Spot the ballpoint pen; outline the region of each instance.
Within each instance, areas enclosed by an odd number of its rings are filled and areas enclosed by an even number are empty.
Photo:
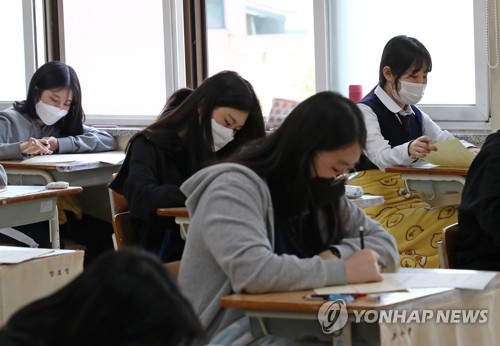
[[[350,303],[354,301],[357,298],[366,296],[366,294],[309,294],[311,295],[306,295],[305,294],[304,299],[311,300],[329,300],[331,301],[341,299],[345,301],[346,303]]]
[[[362,226],[359,227],[360,239],[360,245],[361,249],[364,249],[364,227]]]

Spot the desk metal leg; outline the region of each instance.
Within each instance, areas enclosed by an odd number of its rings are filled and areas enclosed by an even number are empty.
[[[55,214],[53,218],[49,221],[50,237],[51,242],[52,244],[52,248],[57,249],[61,248],[60,247],[60,243],[59,226],[59,222],[58,209],[56,204],[55,207]]]
[[[335,346],[345,346],[352,345],[352,327],[350,319],[349,319],[344,327],[338,332],[341,332],[337,335],[334,333],[332,345]]]

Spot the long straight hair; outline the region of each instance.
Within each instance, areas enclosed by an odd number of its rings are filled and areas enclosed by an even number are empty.
[[[315,204],[310,186],[311,174],[315,157],[319,151],[328,151],[337,150],[356,143],[364,148],[366,141],[366,129],[361,112],[353,102],[337,93],[327,91],[318,93],[301,102],[288,116],[283,123],[276,131],[260,141],[254,143],[240,153],[231,157],[228,161],[239,163],[250,168],[266,180],[270,189],[274,208],[280,212],[287,213],[291,207],[300,211],[308,210],[309,214],[316,215],[319,208]],[[330,242],[340,235],[342,229],[338,213],[338,208],[328,208],[330,214],[329,229],[335,230],[325,242]]]
[[[200,169],[202,164],[214,160],[219,156],[226,155],[250,140],[265,136],[264,122],[259,101],[251,84],[235,72],[231,71],[222,71],[208,78],[197,88],[176,108],[167,115],[146,128],[140,133],[152,140],[165,151],[175,149],[187,151],[187,160],[189,160],[189,175]],[[229,107],[250,113],[244,125],[235,135],[234,139],[216,154],[213,150],[213,142],[211,122],[213,110],[219,107]]]
[[[34,74],[30,81],[27,94],[26,100],[14,102],[13,106],[19,112],[33,119],[39,119],[36,110],[36,104],[40,99],[43,92],[47,90],[57,90],[67,88],[72,91],[72,101],[67,115],[51,126],[59,127],[62,136],[74,136],[83,134],[83,124],[85,120],[85,115],[82,106],[82,96],[81,89],[78,77],[75,71],[71,66],[59,61],[52,61],[41,66]]]

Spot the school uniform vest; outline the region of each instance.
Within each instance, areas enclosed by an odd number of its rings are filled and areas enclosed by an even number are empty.
[[[382,136],[388,141],[391,148],[406,143],[423,135],[423,123],[421,111],[416,106],[411,105],[414,114],[407,115],[409,118],[408,130],[405,129],[395,114],[390,111],[380,100],[375,94],[372,94],[360,102],[370,107],[377,116]],[[361,170],[378,168],[363,154],[358,165],[355,168]]]

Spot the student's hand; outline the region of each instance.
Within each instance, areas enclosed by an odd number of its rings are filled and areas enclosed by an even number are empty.
[[[39,140],[34,138],[30,138],[29,140],[20,144],[20,149],[22,154],[33,155],[41,155],[52,154],[53,151],[49,148],[48,144],[44,143]]]
[[[347,273],[347,282],[350,284],[370,282],[381,281],[383,279],[380,273],[380,268],[378,263],[379,255],[371,249],[364,249],[354,253],[345,260],[344,263]]]
[[[58,141],[55,137],[51,136],[52,137],[44,137],[41,139],[40,140],[43,144],[47,145],[49,149],[53,152],[57,152],[59,147],[58,142]]]
[[[437,147],[435,145],[431,144],[431,138],[427,136],[421,136],[410,143],[408,149],[408,153],[410,157],[417,159],[423,158],[429,153],[432,151],[437,151]]]
[[[477,155],[479,153],[480,149],[476,147],[468,147],[470,148],[466,148],[475,155]]]

